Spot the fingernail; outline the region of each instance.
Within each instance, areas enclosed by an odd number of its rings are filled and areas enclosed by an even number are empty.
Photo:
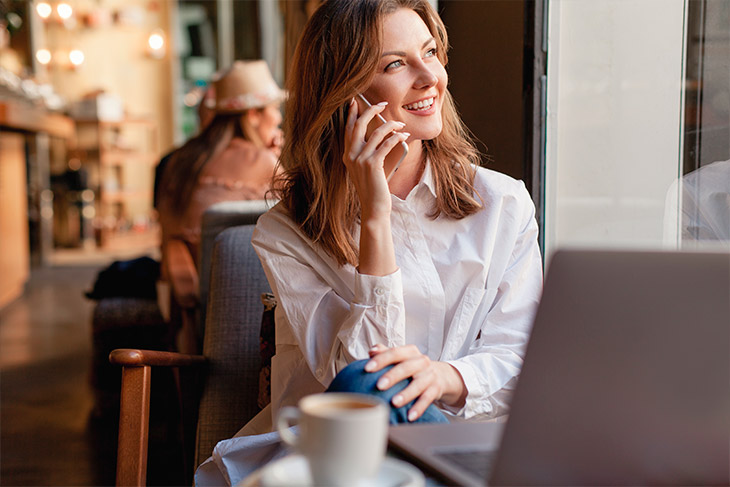
[[[398,406],[399,406],[402,404],[403,400],[403,396],[399,394],[395,396],[394,397],[392,400],[393,405]]]
[[[390,384],[390,380],[386,377],[383,377],[378,380],[377,385],[378,389],[383,390],[387,389],[388,385]]]
[[[411,134],[407,132],[401,132],[401,135],[402,133],[405,137],[406,138],[410,137]]]
[[[371,372],[376,369],[376,364],[374,361],[370,361],[364,366],[365,371],[370,372]]]
[[[350,105],[354,105],[356,102],[355,98],[353,97],[350,102]]]
[[[388,105],[388,102],[387,101],[383,101],[376,104],[379,106],[384,106]]]
[[[399,121],[394,122],[399,126],[401,127],[405,127],[406,123]]]
[[[377,350],[379,347],[379,345],[377,344],[375,345],[373,345],[370,350],[373,351]]]
[[[418,415],[416,411],[411,410],[408,414],[408,418],[407,418],[409,422],[412,422],[417,419]]]

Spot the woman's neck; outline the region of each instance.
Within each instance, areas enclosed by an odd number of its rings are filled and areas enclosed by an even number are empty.
[[[410,192],[420,180],[423,170],[425,161],[422,141],[417,140],[409,143],[409,149],[408,154],[392,177],[389,183],[390,192],[404,200]],[[385,159],[386,175],[395,166],[402,155],[403,149],[397,146]]]

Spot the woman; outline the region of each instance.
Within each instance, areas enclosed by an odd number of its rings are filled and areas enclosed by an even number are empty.
[[[304,395],[325,390],[344,366],[365,358],[349,376],[367,374],[401,414],[390,416],[393,421],[416,421],[428,411],[428,420],[442,420],[441,413],[466,419],[486,419],[504,414],[519,371],[542,278],[534,207],[523,183],[478,166],[479,156],[457,114],[447,87],[447,35],[443,24],[426,0],[348,0],[325,2],[312,16],[303,34],[291,68],[285,144],[280,161],[284,174],[278,187],[282,202],[259,220],[253,241],[278,301],[276,312],[276,353],[272,362],[272,411],[297,402]],[[408,155],[387,181],[403,153],[398,144],[407,142]],[[357,99],[360,93],[375,105],[368,107]],[[381,126],[378,113],[388,121]]]
[[[236,61],[230,69],[214,82],[215,94],[214,117],[204,130],[177,150],[163,173],[161,184],[160,218],[164,238],[181,238],[190,247],[192,257],[196,260],[202,214],[211,205],[221,201],[255,199],[263,199],[270,187],[281,144],[281,115],[279,106],[285,95],[273,79],[264,60],[252,61]]]
[[[222,201],[264,199],[271,186],[281,145],[281,121],[280,104],[285,94],[273,80],[265,61],[237,61],[215,83],[214,117],[198,136],[194,137],[173,153],[162,174],[158,206],[159,215],[162,231],[162,273],[171,286],[173,320],[183,329],[180,348],[191,353],[198,352],[202,343],[201,332],[193,326],[195,310],[198,302],[197,270],[202,215],[209,206]]]

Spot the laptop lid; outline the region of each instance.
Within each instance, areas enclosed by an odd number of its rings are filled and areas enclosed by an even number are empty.
[[[505,432],[497,423],[409,425],[390,427],[390,446],[451,485],[482,485],[488,477],[494,485],[517,484],[729,484],[730,469],[730,254],[702,254],[667,252],[562,251],[553,256]],[[502,444],[489,476],[478,478],[442,455],[443,451],[466,452],[495,449]]]
[[[730,483],[730,254],[609,251],[558,251],[551,261],[510,413],[489,483],[497,485],[559,484],[564,485],[624,485],[629,484],[706,485]]]

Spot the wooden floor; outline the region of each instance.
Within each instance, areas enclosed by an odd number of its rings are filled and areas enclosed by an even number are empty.
[[[103,441],[93,441],[93,429],[89,427],[89,416],[93,403],[92,391],[88,384],[88,376],[91,357],[91,314],[93,303],[83,298],[83,291],[91,285],[97,271],[97,267],[55,267],[34,270],[25,295],[0,311],[0,484],[4,486],[15,485],[110,485],[114,483],[114,445]]]
[[[65,265],[34,269],[24,295],[0,311],[0,486],[94,486],[114,484],[116,451],[116,414],[91,414],[95,396],[89,382],[92,354],[91,324],[94,302],[86,299],[82,293],[91,287],[98,271],[112,262],[67,258]],[[148,479],[150,485],[175,485],[180,477],[173,474],[178,467],[176,463],[163,455],[163,461],[151,461]],[[174,441],[165,431],[157,429],[162,441]]]

